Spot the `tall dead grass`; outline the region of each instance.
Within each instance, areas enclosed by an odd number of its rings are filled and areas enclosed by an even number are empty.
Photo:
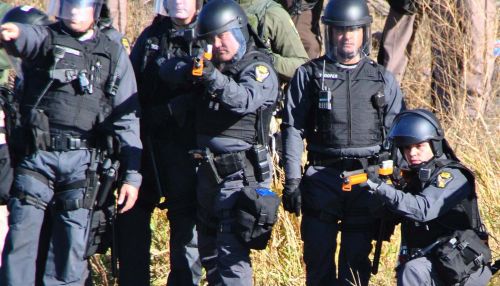
[[[498,259],[500,255],[500,207],[499,180],[500,170],[499,161],[500,127],[499,123],[500,59],[496,59],[488,112],[476,117],[467,116],[469,110],[466,104],[465,71],[462,67],[469,62],[471,48],[470,42],[472,35],[463,33],[459,28],[465,15],[454,7],[455,0],[439,0],[441,9],[435,9],[428,0],[423,0],[424,13],[421,20],[422,24],[416,34],[414,48],[404,78],[401,83],[409,108],[422,107],[436,110],[443,122],[447,138],[463,162],[476,173],[480,208],[483,219],[492,237],[490,241],[494,257]],[[302,242],[300,238],[300,219],[286,213],[280,208],[278,222],[274,229],[272,238],[266,251],[252,252],[255,285],[305,285],[305,269],[302,259]],[[168,254],[168,224],[164,211],[156,210],[151,224],[154,234],[151,255],[152,285],[164,285],[169,271]],[[448,60],[450,55],[455,55],[455,60],[445,61],[442,66],[447,84],[441,87],[451,94],[452,106],[444,112],[431,99],[431,64],[432,60],[431,41],[446,53]],[[384,242],[378,274],[371,279],[371,285],[395,285],[394,273],[399,245],[399,226],[390,243]],[[143,29],[152,21],[152,0],[130,0],[128,4],[129,17],[127,33],[132,43]],[[108,263],[109,257],[103,256],[92,259],[96,285],[117,285],[104,268]],[[381,1],[372,1],[372,5],[378,6],[374,10],[375,19],[372,32],[381,31],[384,23],[384,16],[380,14],[387,10],[387,6],[381,7],[377,5],[388,5]],[[496,23],[490,23],[490,28],[495,30],[499,39],[498,17]],[[36,7],[44,7],[41,0],[27,1]],[[495,277],[489,285],[500,285],[500,278]],[[436,36],[438,29],[448,36],[441,38]],[[6,1],[20,5],[23,1]],[[276,191],[281,192],[278,182]]]

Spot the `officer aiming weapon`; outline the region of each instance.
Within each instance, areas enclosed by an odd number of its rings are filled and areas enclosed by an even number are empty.
[[[207,50],[202,53],[194,58],[193,60],[193,64],[192,75],[197,77],[202,76],[203,72],[204,62],[204,60],[211,60],[212,58],[212,45],[208,44],[207,46]]]
[[[357,170],[351,171],[344,171],[341,175],[343,182],[342,186],[342,190],[346,192],[350,192],[352,190],[352,186],[366,183],[369,177],[368,172],[373,172],[377,174],[381,179],[387,183],[392,183],[390,178],[394,173],[393,160],[384,160],[380,165],[376,165],[368,166],[366,170],[364,169]],[[378,236],[376,242],[374,257],[371,272],[374,275],[378,273],[378,266],[380,259],[383,239],[386,238],[388,232],[386,229],[388,226],[385,218],[380,219],[380,224]]]
[[[384,160],[379,167],[378,165],[369,166],[366,171],[365,169],[356,170],[352,171],[344,171],[341,175],[343,182],[342,186],[342,190],[346,192],[350,192],[352,190],[352,186],[362,184],[367,182],[369,176],[368,175],[367,170],[374,170],[381,176],[383,180],[388,181],[390,180],[389,176],[393,175],[394,169],[393,164],[393,160]]]

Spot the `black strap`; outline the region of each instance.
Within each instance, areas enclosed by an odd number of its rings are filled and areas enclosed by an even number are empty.
[[[70,190],[74,190],[83,188],[87,187],[86,186],[87,179],[83,179],[81,180],[66,184],[59,184],[56,186],[56,190],[57,192],[61,192]]]
[[[15,170],[16,175],[17,174],[20,174],[30,176],[36,179],[46,185],[50,187],[51,185],[51,180],[49,180],[49,178],[42,174],[36,171],[21,167],[17,167]]]
[[[34,207],[42,210],[46,210],[48,203],[45,202],[39,198],[35,196],[22,192],[18,192],[13,196],[15,197],[27,204],[30,205],[34,206]]]
[[[54,206],[56,210],[69,211],[78,210],[76,209],[84,208],[84,200],[82,199],[59,200],[58,200],[56,199],[54,203]]]

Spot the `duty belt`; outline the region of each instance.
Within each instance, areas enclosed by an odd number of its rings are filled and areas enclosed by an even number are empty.
[[[51,143],[48,151],[60,151],[81,150],[85,150],[93,147],[89,141],[89,140],[68,134],[51,134]]]
[[[364,167],[362,161],[366,161],[367,165],[374,165],[378,164],[378,157],[375,156],[362,158],[357,158],[335,157],[329,157],[328,155],[310,152],[308,155],[308,159],[309,165],[315,166],[319,166],[333,168],[338,170],[347,171],[351,171],[365,168]]]

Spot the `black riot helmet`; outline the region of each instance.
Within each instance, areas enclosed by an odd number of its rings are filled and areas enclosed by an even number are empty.
[[[393,143],[395,147],[402,148],[409,145],[416,144],[427,141],[429,142],[435,157],[440,157],[443,153],[444,132],[436,116],[430,111],[423,109],[416,109],[402,112],[395,117],[393,124],[389,133],[389,138]]]
[[[359,54],[361,58],[370,55],[371,39],[371,30],[372,16],[370,15],[366,0],[330,0],[325,9],[322,18],[322,22],[325,26],[325,35],[326,41],[325,46],[327,55],[331,58],[340,61],[351,56],[356,56]],[[344,31],[351,29],[357,29],[362,27],[363,33],[362,45],[355,55],[344,55],[338,45],[335,34]]]
[[[11,9],[5,14],[2,20],[2,25],[3,23],[12,22],[25,24],[38,25],[49,25],[51,22],[48,17],[45,13],[31,6],[24,5],[22,6],[18,6]]]
[[[212,0],[203,6],[197,18],[196,33],[197,37],[204,39],[215,36],[221,33],[234,29],[240,29],[247,42],[249,38],[248,25],[248,19],[246,14],[239,4],[232,0]]]

